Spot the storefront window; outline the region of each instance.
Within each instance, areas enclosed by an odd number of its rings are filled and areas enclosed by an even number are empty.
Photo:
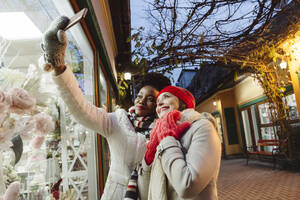
[[[101,163],[102,161],[103,175],[103,179],[105,183],[108,174],[110,163],[110,153],[108,144],[105,138],[103,137],[102,136],[101,143],[102,149],[100,150],[102,154],[102,158]],[[107,99],[107,94],[108,94],[106,81],[102,70],[100,68],[99,71],[99,77],[100,83],[99,85],[100,101],[102,107],[107,109],[108,110],[112,109],[109,106]]]
[[[261,130],[262,138],[266,140],[275,139],[275,135],[276,129],[275,127],[262,127]]]
[[[246,146],[249,147],[254,145],[256,144],[252,144],[253,142],[251,141],[253,141],[251,133],[250,122],[248,114],[248,111],[246,110],[242,111],[241,112],[242,119],[244,131],[246,143]]]
[[[268,140],[277,138],[276,137],[276,133],[277,131],[276,127],[274,127],[272,123],[272,119],[270,105],[269,103],[258,104],[258,110],[260,118],[261,135],[262,139]]]
[[[288,120],[298,120],[299,118],[299,116],[296,102],[295,95],[296,94],[290,94],[285,97],[284,100],[289,109],[289,116]],[[268,124],[272,123],[271,109],[270,108],[269,103],[258,104],[258,109],[260,117],[260,120],[261,124]],[[276,113],[275,114],[276,116]]]
[[[269,103],[258,104],[258,109],[260,120],[260,125],[261,135],[262,139],[267,139],[265,140],[273,139],[277,139],[276,132],[278,132],[280,128],[281,127],[273,126],[272,122],[271,111],[269,104]],[[292,128],[300,125],[299,120],[299,116],[296,103],[295,94],[289,94],[291,95],[287,95],[283,100],[287,103],[286,104],[289,108],[289,117],[288,119],[290,124]],[[265,151],[270,151],[273,149],[270,147],[265,147]]]
[[[291,94],[287,96],[286,97],[287,106],[289,107],[289,119],[291,120],[295,120],[299,119],[299,116],[297,106],[295,95],[296,94]]]
[[[55,183],[62,179],[59,189],[62,197],[67,195],[72,199],[96,199],[97,191],[96,143],[96,135],[76,122],[64,103],[60,98],[49,73],[43,72],[41,67],[42,51],[40,47],[42,34],[56,17],[63,15],[70,17],[74,15],[73,9],[67,0],[13,0],[1,0],[0,10],[0,89],[6,92],[13,88],[22,88],[28,92],[31,97],[35,99],[37,105],[31,113],[21,114],[9,114],[15,128],[12,134],[13,148],[5,148],[0,145],[0,154],[4,159],[0,166],[0,196],[11,183],[18,180],[21,184],[19,199],[45,199],[51,195],[51,189]],[[79,83],[79,86],[88,100],[92,103],[94,102],[94,82],[93,78],[94,62],[93,51],[80,25],[79,24],[66,31],[69,43],[67,49],[65,61],[67,66],[71,67]],[[20,135],[22,131],[17,122],[29,123],[32,116],[41,113],[51,117],[56,127],[41,140],[39,144],[33,142],[37,135],[33,129],[28,134]]]
[[[252,105],[252,106],[244,108],[243,112],[242,110],[241,113],[242,121],[244,130],[246,146],[248,147],[252,147],[257,145],[257,141],[260,139],[257,124],[257,119],[255,109],[255,105]]]
[[[272,118],[270,109],[269,104],[270,103],[262,103],[264,104],[259,104],[258,107],[260,119],[260,123],[263,124],[267,124],[272,123]]]

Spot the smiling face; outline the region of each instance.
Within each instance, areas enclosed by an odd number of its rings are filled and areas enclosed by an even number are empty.
[[[149,86],[144,86],[139,92],[134,102],[135,110],[135,114],[136,112],[137,116],[149,116],[154,114],[155,113],[156,103],[156,97],[158,94],[160,92],[153,87]]]
[[[163,92],[165,93],[160,94],[157,100],[157,104],[156,111],[159,118],[161,118],[167,114],[169,112],[173,110],[179,110],[180,106],[180,102],[178,98],[174,95],[168,92]]]

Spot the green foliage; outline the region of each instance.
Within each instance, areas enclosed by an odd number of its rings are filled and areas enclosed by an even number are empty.
[[[202,33],[200,39],[199,44],[203,44],[204,40],[204,33]]]
[[[281,139],[287,138],[290,128],[288,122],[287,122],[289,114],[289,108],[286,104],[285,96],[286,96],[286,88],[289,83],[283,81],[283,77],[279,76],[278,70],[282,70],[270,66],[270,64],[266,65],[262,64],[257,66],[253,67],[255,71],[254,77],[259,81],[261,86],[264,90],[264,92],[270,105],[272,119],[274,126],[278,126],[282,127],[276,132],[278,137]],[[270,56],[270,54],[267,55]],[[271,53],[272,54],[275,52]]]
[[[119,92],[121,101],[125,99],[129,91],[127,90],[129,90],[129,86],[125,79],[124,78],[124,73],[118,73],[119,79],[119,84],[118,82],[119,88]]]
[[[136,56],[136,58],[134,60],[134,64],[137,65],[139,64],[140,58]]]
[[[291,139],[290,136],[291,128],[289,124],[289,113],[290,111],[285,98],[287,94],[286,93],[286,87],[290,84],[290,80],[289,73],[286,69],[282,69],[278,66],[282,60],[288,60],[282,49],[280,49],[278,44],[273,41],[260,41],[265,43],[261,46],[249,52],[248,56],[242,57],[237,61],[241,64],[241,68],[248,69],[252,74],[254,78],[258,80],[260,84],[263,89],[269,103],[273,126],[276,127],[281,127],[275,131],[279,139],[284,139],[288,138]],[[282,152],[289,156],[291,151],[290,146],[287,145],[281,148]],[[228,57],[226,58],[230,60],[232,58]]]

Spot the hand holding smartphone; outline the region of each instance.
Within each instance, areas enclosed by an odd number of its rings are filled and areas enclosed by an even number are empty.
[[[66,35],[64,32],[79,22],[86,16],[88,8],[84,8],[77,13],[72,17],[70,18],[68,23],[64,29],[64,31],[58,30],[56,29],[61,29],[61,23],[60,25],[61,20],[67,20],[66,18],[62,16],[57,18],[55,21],[53,21],[49,27],[43,35],[42,42],[41,46],[44,53],[44,60],[45,62],[43,66],[44,70],[48,72],[52,71],[53,69],[55,70],[55,74],[58,75],[64,72],[65,68],[65,60],[64,60],[66,48],[68,43]]]
[[[86,15],[88,10],[87,8],[84,8],[81,10],[72,17],[71,17],[69,22],[67,26],[65,27],[64,31],[68,30],[70,28],[76,24],[77,23],[81,21]]]

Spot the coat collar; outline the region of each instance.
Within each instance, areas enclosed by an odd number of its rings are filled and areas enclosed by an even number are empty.
[[[181,112],[181,119],[178,121],[182,122],[187,121],[191,123],[192,123],[198,120],[202,119],[206,119],[210,121],[213,125],[216,129],[217,128],[217,124],[215,119],[210,113],[204,112],[200,113],[196,111],[193,109],[186,109]]]
[[[179,121],[182,122],[187,121],[191,123],[192,123],[200,119],[201,115],[201,114],[193,109],[186,109],[181,112],[181,117]]]

